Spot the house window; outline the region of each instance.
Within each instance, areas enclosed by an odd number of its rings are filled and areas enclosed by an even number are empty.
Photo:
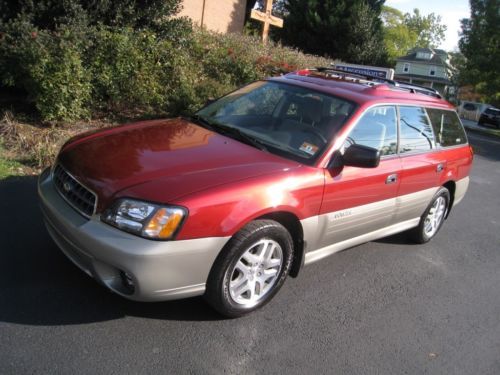
[[[407,73],[410,71],[410,65],[409,63],[405,63],[404,66],[403,70],[406,74]]]
[[[429,60],[432,58],[433,54],[428,52],[418,52],[416,56],[418,59],[422,59]]]
[[[435,66],[431,66],[430,69],[430,76],[435,76],[436,74],[436,68]]]

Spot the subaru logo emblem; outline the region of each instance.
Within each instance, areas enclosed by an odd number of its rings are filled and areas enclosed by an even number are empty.
[[[69,192],[71,191],[72,187],[70,183],[69,182],[65,182],[63,185],[63,187],[64,191]]]

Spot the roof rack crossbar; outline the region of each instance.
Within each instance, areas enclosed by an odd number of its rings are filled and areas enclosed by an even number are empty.
[[[331,67],[317,67],[308,70],[322,72],[330,72],[335,74],[342,75],[345,77],[350,77],[364,80],[368,83],[372,82],[376,82],[385,83],[396,88],[409,91],[412,93],[420,93],[426,95],[432,96],[438,98],[442,98],[441,94],[435,89],[410,83],[378,77],[366,74],[358,73],[354,73],[348,72],[338,69]]]

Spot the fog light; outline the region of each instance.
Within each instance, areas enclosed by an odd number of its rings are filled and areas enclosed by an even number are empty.
[[[133,280],[131,276],[132,275],[130,275],[124,271],[120,271],[120,275],[123,287],[131,294],[134,292],[135,288]]]

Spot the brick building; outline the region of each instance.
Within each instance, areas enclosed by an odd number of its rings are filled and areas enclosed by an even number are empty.
[[[196,23],[210,30],[216,31],[224,33],[231,32],[242,32],[245,19],[246,0],[183,0],[183,8],[179,15],[189,17]]]

